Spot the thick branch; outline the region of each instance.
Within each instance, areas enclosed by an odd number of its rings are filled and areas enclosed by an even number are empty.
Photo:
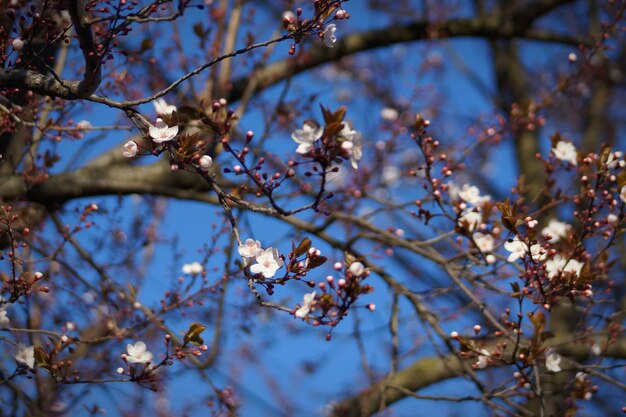
[[[420,359],[390,378],[384,377],[377,383],[367,388],[358,394],[337,404],[334,408],[331,417],[362,417],[372,415],[379,411],[382,401],[388,406],[406,397],[408,392],[392,387],[402,387],[412,393],[435,383],[440,382],[462,375],[462,365],[454,355],[448,355],[444,357],[429,357]],[[589,347],[584,344],[575,342],[570,342],[560,346],[557,351],[571,359],[577,361],[583,361],[590,356]],[[623,337],[608,347],[603,356],[621,359],[626,358],[626,338]],[[509,356],[513,347],[509,346],[504,356]],[[466,361],[476,361],[475,357]]]
[[[413,22],[405,25],[396,25],[377,30],[352,34],[343,38],[331,49],[321,45],[317,45],[309,48],[297,58],[291,58],[274,63],[257,71],[251,76],[246,76],[234,81],[229,100],[231,102],[240,99],[249,82],[255,82],[258,90],[262,90],[279,82],[291,76],[321,65],[361,52],[400,43],[431,39],[467,37],[482,38],[490,40],[521,38],[545,42],[552,42],[576,45],[587,43],[585,39],[512,24],[508,25],[504,24],[494,15],[465,19],[455,19],[437,23],[426,21]]]

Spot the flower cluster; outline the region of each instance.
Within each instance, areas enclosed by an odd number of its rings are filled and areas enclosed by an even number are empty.
[[[256,274],[260,274],[267,278],[272,278],[280,268],[284,265],[284,261],[277,249],[271,247],[266,249],[262,249],[260,242],[252,239],[248,239],[238,247],[238,252],[242,257],[250,259],[253,258],[257,262],[249,267],[251,273]]]
[[[301,155],[311,157],[326,166],[330,166],[332,162],[338,157],[349,160],[354,169],[358,169],[358,162],[362,159],[363,138],[361,132],[352,129],[349,123],[343,120],[346,112],[345,106],[333,113],[322,106],[322,111],[326,125],[323,127],[313,120],[307,120],[301,129],[294,130],[291,136],[298,146],[296,152]]]

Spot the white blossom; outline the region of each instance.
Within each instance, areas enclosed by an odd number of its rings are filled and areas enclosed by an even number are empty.
[[[617,225],[619,220],[619,217],[616,215],[612,213],[608,215],[606,219],[609,224],[613,225]]]
[[[473,211],[466,211],[459,219],[457,224],[461,227],[466,227],[469,232],[473,232],[483,221],[483,217],[481,213],[471,210]]]
[[[24,40],[20,38],[15,38],[12,42],[12,46],[15,51],[21,51],[23,48],[24,44]]]
[[[543,228],[541,232],[544,237],[551,236],[551,242],[558,242],[562,238],[567,238],[569,234],[572,229],[572,226],[564,222],[559,221],[555,219],[551,219],[547,227]]]
[[[201,156],[198,162],[198,164],[202,170],[207,170],[212,166],[213,162],[212,158],[208,155],[205,155]]]
[[[166,102],[163,98],[157,98],[153,103],[155,110],[158,115],[170,115],[175,111],[177,111],[177,107],[175,105],[171,105]]]
[[[75,126],[78,129],[85,130],[92,129],[93,127],[90,121],[86,120],[82,120],[78,122],[77,122]]]
[[[397,184],[400,178],[401,174],[401,170],[397,166],[393,165],[388,165],[383,168],[382,175],[382,180],[384,184],[388,185],[393,186]]]
[[[591,353],[595,356],[600,356],[602,349],[601,345],[599,343],[595,342],[591,347],[590,349]]]
[[[478,359],[476,360],[478,361],[474,363],[475,368],[480,369],[482,369],[488,366],[488,360],[491,355],[489,351],[482,349],[479,353]]]
[[[203,267],[199,262],[194,262],[190,264],[184,264],[182,267],[182,272],[185,274],[190,274],[195,275],[200,274],[202,273],[204,268]]]
[[[575,166],[577,165],[577,154],[575,146],[570,142],[563,141],[559,141],[556,145],[552,150],[553,153],[557,159],[568,162]]]
[[[348,123],[344,122],[342,130],[339,132],[338,137],[344,138],[345,140],[342,144],[342,148],[348,151],[350,156],[350,160],[351,164],[354,169],[358,169],[358,162],[362,157],[362,136],[361,132],[351,129]]]
[[[458,197],[464,201],[474,206],[480,206],[486,202],[490,201],[490,196],[481,196],[478,187],[467,184],[464,184],[458,192]]]
[[[529,249],[528,245],[525,242],[521,241],[517,235],[515,238],[511,240],[504,243],[504,247],[507,251],[511,252],[507,260],[509,262],[515,262],[517,259],[522,258],[526,255],[530,253],[530,255],[534,261],[541,261],[545,259],[547,255],[544,252],[543,248],[538,244],[531,245]]]
[[[334,24],[331,24],[327,25],[323,33],[323,41],[326,46],[332,48],[336,42],[337,39],[335,34],[336,30],[336,25]]]
[[[1,308],[0,311],[0,328],[8,327],[10,323],[10,320],[8,316],[5,308]]]
[[[390,122],[394,121],[398,119],[399,114],[397,110],[393,108],[386,107],[381,110],[380,114],[382,119]]]
[[[302,304],[295,312],[295,316],[300,318],[304,318],[308,315],[310,311],[316,295],[316,291],[311,292],[313,293],[308,293],[303,296],[303,300]]]
[[[15,356],[15,360],[20,363],[27,365],[29,368],[33,369],[35,366],[34,347],[33,345],[29,346],[24,346],[26,345],[19,344],[17,353]]]
[[[625,203],[626,203],[626,185],[623,185],[620,191],[620,200]]]
[[[616,152],[611,152],[607,158],[606,164],[608,169],[611,170],[615,168],[619,165],[619,166],[623,168],[626,163],[622,158],[623,154],[621,151],[614,151]]]
[[[157,118],[155,125],[149,127],[149,134],[152,138],[154,142],[159,143],[166,142],[172,140],[178,133],[179,128],[176,126],[169,127],[161,118]]]
[[[488,234],[484,234],[479,232],[473,233],[473,238],[474,242],[483,254],[484,253],[492,252],[495,246],[495,241],[492,235]]]
[[[127,353],[126,358],[127,362],[132,363],[147,363],[151,361],[153,357],[152,353],[148,351],[145,343],[141,341],[137,341],[134,345],[130,344],[127,345]]]
[[[557,277],[560,273],[565,272],[571,273],[575,276],[579,276],[584,265],[585,264],[574,259],[567,259],[559,255],[555,255],[552,259],[547,260],[545,264],[545,268],[548,276],[551,279]]]
[[[353,262],[349,267],[349,271],[353,276],[358,277],[362,275],[365,271],[365,269],[364,265],[360,262]]]
[[[260,254],[263,250],[259,241],[254,240],[249,238],[242,244],[238,248],[238,252],[240,256],[247,258],[251,258],[255,257]]]
[[[561,370],[560,364],[561,360],[561,356],[554,352],[546,352],[548,353],[545,359],[545,365],[547,370],[551,372],[560,372]]]
[[[306,154],[312,150],[314,142],[321,138],[323,132],[323,128],[317,125],[311,121],[304,122],[303,129],[297,129],[292,133],[291,137],[298,145],[296,152],[300,154]]]
[[[138,146],[136,142],[132,141],[127,141],[123,146],[122,155],[125,157],[130,158],[135,157],[138,151]]]
[[[270,278],[274,276],[277,270],[283,266],[284,262],[280,257],[277,249],[271,247],[255,256],[256,264],[250,266],[250,271],[255,274],[262,274],[266,278]]]

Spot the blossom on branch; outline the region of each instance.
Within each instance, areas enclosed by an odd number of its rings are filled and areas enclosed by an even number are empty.
[[[134,345],[130,344],[127,345],[127,353],[125,356],[126,361],[130,363],[147,363],[151,361],[153,357],[153,354],[147,350],[147,347],[145,343],[141,341],[137,341]]]
[[[474,206],[481,206],[486,202],[490,201],[491,197],[487,195],[488,196],[481,196],[478,187],[468,184],[464,184],[458,192],[458,197],[464,201]]]
[[[212,166],[213,162],[212,158],[208,155],[204,155],[199,158],[198,163],[198,164],[202,170],[206,171]]]
[[[474,242],[479,249],[483,253],[487,253],[492,252],[495,246],[495,241],[492,235],[488,234],[484,234],[479,232],[473,233],[473,238]]]
[[[135,157],[138,151],[138,146],[136,142],[132,141],[127,141],[123,146],[122,155],[125,157],[130,158]]]
[[[92,123],[87,120],[82,120],[78,122],[77,122],[75,126],[77,129],[86,130],[93,129]]]
[[[551,236],[550,242],[558,242],[562,238],[567,238],[572,228],[569,224],[559,221],[555,219],[551,219],[547,227],[542,229],[541,233],[544,237]]]
[[[553,352],[548,351],[545,359],[545,363],[546,369],[550,372],[555,372],[553,373],[559,372],[562,370],[560,366],[561,359],[560,355],[554,352]]]
[[[185,274],[190,274],[195,275],[200,274],[202,273],[204,269],[202,265],[198,262],[194,262],[190,264],[184,264],[182,267],[182,272]]]
[[[481,213],[476,211],[467,211],[460,216],[457,224],[461,227],[466,228],[469,232],[473,232],[483,221],[483,217]]]
[[[302,129],[297,129],[292,133],[291,137],[298,145],[296,152],[303,155],[309,153],[313,148],[313,144],[319,139],[320,139],[323,133],[323,128],[319,126],[313,121],[306,121],[304,124]]]
[[[562,273],[570,273],[575,276],[579,276],[584,265],[585,264],[574,259],[567,259],[557,254],[554,258],[547,260],[545,264],[545,269],[549,278],[551,279],[556,277]]]
[[[295,316],[301,318],[305,318],[309,313],[315,300],[316,291],[311,292],[313,293],[308,293],[303,296],[303,300],[302,304],[295,312]]]
[[[157,98],[153,103],[155,110],[158,115],[170,115],[175,111],[177,111],[177,107],[175,105],[171,105],[166,102],[163,98]]]
[[[280,256],[278,250],[270,247],[256,256],[255,259],[257,263],[251,266],[250,267],[250,271],[255,274],[262,274],[266,278],[270,278],[274,276],[277,270],[283,266],[284,262]]]
[[[491,356],[490,352],[484,349],[482,349],[479,353],[477,362],[474,363],[474,367],[478,369],[482,369],[488,366],[489,362],[488,361],[490,356]]]
[[[330,48],[334,47],[335,44],[337,40],[335,33],[336,31],[336,25],[334,24],[330,24],[328,25],[327,25],[323,33],[323,41],[326,46]]]
[[[380,115],[383,120],[390,122],[392,122],[398,119],[399,114],[397,110],[393,108],[387,107],[386,107],[381,110]]]
[[[355,277],[359,277],[365,272],[365,268],[363,264],[360,262],[353,262],[349,267],[349,272]]]
[[[15,51],[20,51],[23,49],[25,41],[21,38],[15,38],[12,42],[12,46]]]
[[[10,320],[7,315],[5,308],[1,308],[3,309],[0,309],[0,328],[8,327],[9,323],[10,325]]]
[[[30,346],[26,346],[19,343],[18,347],[18,351],[15,357],[16,361],[25,365],[34,370],[35,365],[34,348],[33,344]]]
[[[342,130],[339,132],[338,137],[345,139],[342,142],[342,148],[348,152],[351,164],[354,169],[358,169],[358,162],[362,157],[362,136],[361,132],[351,129],[348,123],[344,122]]]
[[[559,141],[552,150],[552,152],[556,158],[562,161],[568,162],[576,167],[577,164],[577,154],[575,146],[570,142],[563,141]]]
[[[149,127],[149,134],[155,143],[161,143],[169,141],[173,139],[178,133],[179,128],[176,126],[169,127],[161,118],[157,118],[155,125]]]
[[[247,258],[253,258],[260,254],[263,250],[259,241],[256,241],[252,239],[248,238],[245,242],[238,247],[238,252],[240,256]]]
[[[534,261],[541,261],[545,259],[547,255],[545,253],[544,249],[538,244],[534,244],[529,247],[527,244],[519,239],[517,235],[514,239],[506,241],[504,244],[504,248],[511,253],[507,259],[508,262],[515,262],[517,259],[522,258],[526,255],[529,254]]]

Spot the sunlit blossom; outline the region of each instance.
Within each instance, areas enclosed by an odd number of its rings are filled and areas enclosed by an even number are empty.
[[[545,269],[549,278],[553,278],[557,276],[562,273],[570,273],[575,276],[579,276],[584,265],[585,264],[574,259],[567,259],[560,255],[556,255],[551,259],[547,260],[545,264]]]
[[[291,137],[298,145],[296,152],[300,154],[306,154],[310,152],[313,148],[313,144],[319,139],[320,139],[323,133],[323,128],[319,126],[313,121],[308,121],[304,123],[304,124],[302,129],[297,129],[292,133]]]
[[[182,267],[182,272],[185,274],[190,274],[195,275],[200,274],[202,273],[204,268],[203,267],[199,262],[195,262],[188,264],[184,264]]]
[[[330,24],[328,25],[327,25],[323,33],[323,41],[326,46],[332,48],[335,44],[337,40],[335,33],[337,29],[335,24]]]
[[[458,197],[464,201],[474,206],[480,206],[486,202],[490,201],[490,196],[481,196],[478,187],[468,184],[464,184],[458,192]]]
[[[562,238],[567,238],[569,234],[572,229],[572,226],[564,222],[559,221],[555,219],[551,219],[547,227],[542,229],[541,233],[544,237],[551,236],[550,242],[558,242]]]
[[[556,158],[562,161],[568,162],[576,167],[577,164],[577,154],[575,146],[570,142],[563,141],[559,141],[552,150],[552,151]]]
[[[526,255],[530,253],[531,258],[536,261],[541,261],[545,259],[547,255],[544,252],[543,248],[538,244],[534,244],[529,247],[526,243],[520,240],[518,236],[511,240],[504,243],[504,247],[507,251],[511,252],[507,260],[509,262],[515,262],[517,259],[522,258]]]
[[[138,151],[138,146],[136,142],[132,141],[127,141],[123,146],[122,155],[125,157],[130,158],[135,157]]]
[[[358,277],[362,275],[364,273],[365,269],[364,265],[360,262],[354,262],[349,266],[349,271],[353,276]]]
[[[24,364],[32,369],[35,367],[34,347],[33,345],[27,346],[20,344],[19,343],[17,353],[15,356],[15,360],[20,363]]]
[[[492,235],[488,234],[484,234],[479,232],[473,233],[473,239],[475,243],[481,252],[485,253],[492,252],[495,246],[495,241]]]
[[[623,185],[620,191],[620,200],[625,203],[626,203],[626,185]]]
[[[156,124],[149,127],[149,133],[154,142],[161,143],[169,141],[173,139],[177,135],[179,130],[178,126],[169,127],[161,118],[156,118]]]
[[[609,224],[613,225],[617,225],[619,221],[619,217],[616,215],[612,213],[608,215],[607,216],[606,220]]]
[[[380,114],[382,119],[386,121],[390,122],[394,121],[398,119],[399,114],[397,110],[393,108],[386,107],[381,110]]]
[[[616,152],[611,152],[608,156],[606,162],[607,168],[610,170],[614,169],[619,166],[619,167],[623,167],[626,165],[626,161],[622,160],[623,154],[621,151],[614,151]]]
[[[283,266],[284,262],[280,256],[278,250],[270,247],[255,256],[256,264],[250,266],[250,271],[255,274],[262,274],[266,278],[270,278],[274,276],[277,270]]]
[[[478,356],[477,362],[474,363],[474,367],[478,369],[482,369],[488,366],[489,362],[488,361],[490,356],[491,356],[490,352],[484,349],[481,349]]]
[[[302,305],[295,311],[295,316],[301,318],[306,317],[309,313],[315,300],[316,290],[311,293],[306,293],[303,297]]]
[[[166,102],[163,98],[157,98],[153,103],[155,110],[158,115],[171,115],[175,110],[176,112],[177,108],[175,105],[171,105]]]
[[[127,350],[126,361],[130,363],[147,363],[151,361],[153,357],[153,355],[147,348],[146,344],[142,341],[137,341],[134,345],[130,344],[127,345]]]
[[[10,323],[10,320],[5,309],[6,308],[0,308],[0,328],[8,327]]]
[[[550,372],[555,372],[553,373],[559,372],[562,370],[560,366],[561,359],[560,355],[554,352],[553,352],[548,351],[545,359],[545,363],[546,369]]]
[[[12,46],[15,51],[21,51],[23,48],[24,44],[24,40],[20,38],[15,38],[12,42]]]
[[[251,258],[255,257],[260,254],[263,250],[259,241],[248,238],[245,242],[238,247],[238,252],[240,256],[247,258]]]
[[[93,127],[90,121],[86,120],[82,120],[78,122],[77,122],[75,126],[77,129],[86,130],[92,129]]]
[[[212,166],[213,162],[212,158],[208,155],[204,155],[199,158],[198,163],[201,169],[206,171],[207,170]]]
[[[338,136],[345,139],[342,143],[342,148],[347,150],[349,152],[351,165],[354,169],[358,169],[358,162],[362,157],[362,136],[361,132],[351,129],[348,123],[344,122],[342,130],[339,132]]]
[[[481,213],[476,211],[467,211],[459,217],[458,224],[461,227],[465,227],[469,232],[473,232],[483,221],[483,217]]]

